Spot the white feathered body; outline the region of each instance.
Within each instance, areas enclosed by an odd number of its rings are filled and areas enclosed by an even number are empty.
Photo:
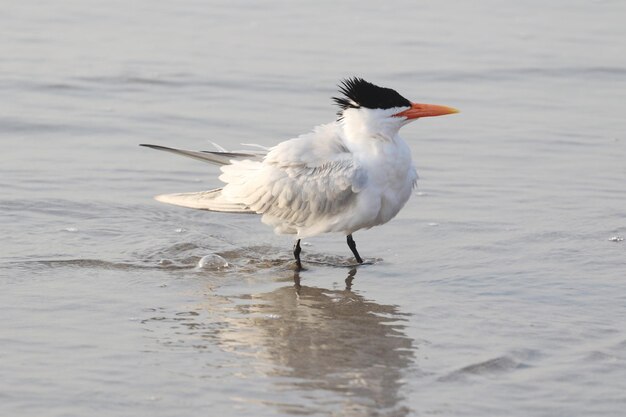
[[[397,134],[397,129],[391,129],[392,136],[378,134],[374,137],[363,136],[361,131],[351,135],[344,120],[316,127],[312,132],[284,142],[270,149],[262,160],[233,160],[231,164],[222,166],[221,180],[226,184],[219,194],[212,199],[215,206],[236,204],[263,215],[262,220],[280,234],[295,234],[301,238],[329,232],[340,232],[350,234],[358,230],[386,223],[394,217],[409,199],[417,177],[408,146]]]
[[[175,194],[156,196],[159,201],[193,208],[227,212],[250,212],[262,214],[262,221],[273,227],[277,234],[295,234],[299,238],[310,237],[321,233],[340,232],[348,235],[358,230],[386,223],[394,217],[408,200],[417,180],[417,176],[408,145],[397,135],[403,121],[396,118],[385,118],[383,112],[391,114],[398,109],[363,111],[357,112],[345,111],[342,120],[316,127],[312,132],[283,142],[272,148],[264,155],[255,155],[211,162],[222,165],[220,180],[226,184],[223,188],[204,192]],[[184,151],[187,156],[206,158],[197,152]]]

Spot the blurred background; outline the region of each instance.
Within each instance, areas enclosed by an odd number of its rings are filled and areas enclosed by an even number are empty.
[[[626,402],[625,332],[626,142],[626,3],[612,0],[395,2],[177,1],[4,1],[0,22],[0,263],[0,362],[0,413],[8,415],[303,415],[621,415]],[[337,111],[331,100],[341,79],[354,75],[395,90],[411,100],[459,107],[460,115],[419,121],[403,129],[421,177],[416,194],[392,223],[354,235],[361,254],[374,264],[351,270],[351,257],[342,235],[306,240],[302,257],[308,269],[298,275],[292,271],[291,238],[276,236],[254,216],[223,215],[166,206],[152,200],[152,195],[219,187],[218,170],[202,163],[136,146],[143,142],[190,149],[212,149],[211,141],[233,150],[248,142],[270,146],[333,120]]]

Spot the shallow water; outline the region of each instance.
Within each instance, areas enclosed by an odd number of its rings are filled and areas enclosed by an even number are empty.
[[[578,1],[563,2],[402,2],[385,5],[373,2],[317,2],[313,4],[226,2],[57,2],[53,5],[9,2],[0,18],[0,144],[0,227],[2,231],[0,281],[0,414],[25,416],[322,415],[379,416],[432,415],[485,416],[622,415],[626,402],[626,241],[626,117],[625,5],[621,1]],[[216,168],[137,146],[140,142],[210,150],[211,140],[231,149],[250,142],[268,146],[335,118],[330,98],[340,77],[357,75],[396,89],[412,100],[460,107],[462,114],[413,123],[401,131],[411,145],[420,175],[419,189],[398,217],[385,226],[354,234],[367,265],[355,267],[341,235],[308,239],[302,249],[306,271],[293,272],[290,238],[276,236],[254,216],[207,213],[162,205],[152,200],[154,194],[207,189],[219,185]]]

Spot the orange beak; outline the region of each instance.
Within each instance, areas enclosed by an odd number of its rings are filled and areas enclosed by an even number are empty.
[[[414,119],[424,117],[428,117],[445,115],[450,114],[459,113],[459,110],[454,108],[445,106],[430,104],[411,103],[411,108],[404,111],[398,113],[393,116],[398,117],[404,117],[408,119]]]

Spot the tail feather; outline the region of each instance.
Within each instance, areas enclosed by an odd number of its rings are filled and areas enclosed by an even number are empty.
[[[190,157],[205,162],[211,163],[217,165],[226,165],[230,164],[232,160],[245,159],[257,160],[262,158],[263,154],[259,152],[230,152],[198,151],[194,151],[184,150],[149,144],[141,144],[140,146],[148,147],[153,149],[165,151],[180,155]]]
[[[226,201],[222,195],[222,188],[212,190],[199,192],[182,193],[158,195],[155,199],[161,202],[189,208],[220,212],[235,213],[256,213],[245,205]]]

